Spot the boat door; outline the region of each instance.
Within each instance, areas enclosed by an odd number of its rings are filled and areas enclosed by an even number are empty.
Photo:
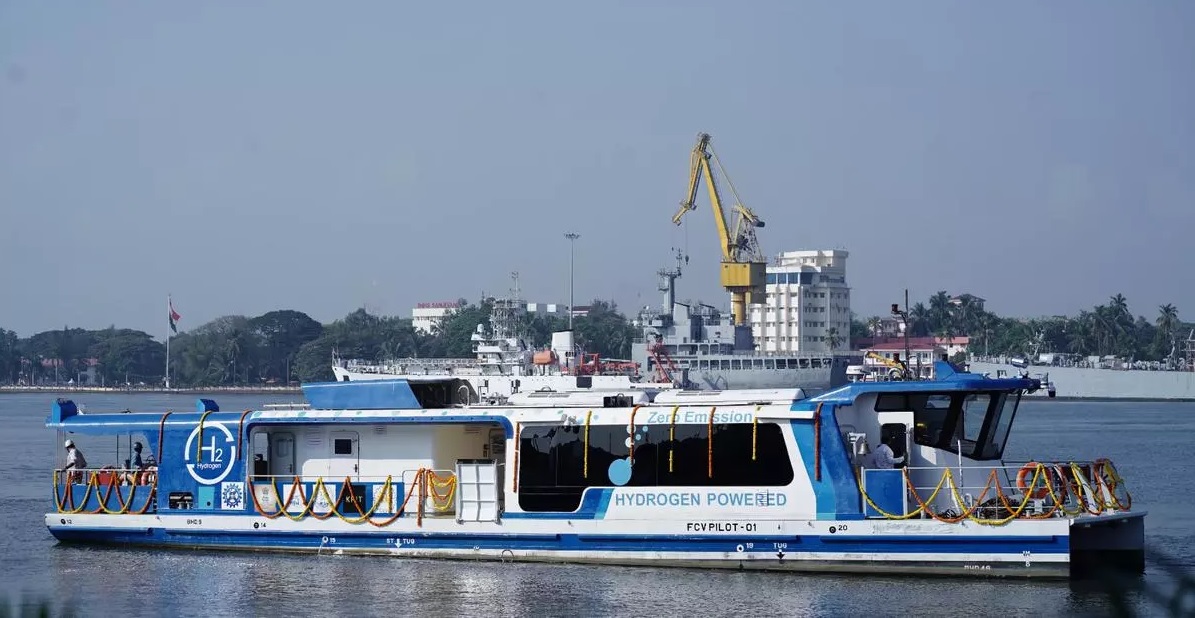
[[[892,449],[895,458],[903,458],[906,463],[910,445],[908,426],[903,423],[886,423],[881,426],[881,443],[888,443]]]
[[[359,433],[355,431],[331,431],[328,479],[333,480],[343,481],[345,477],[355,477],[359,475]]]
[[[270,475],[276,477],[293,477],[295,473],[294,435],[289,432],[269,433],[269,451],[268,462]]]
[[[904,462],[907,466],[920,466],[926,464],[919,462],[911,462],[908,457],[912,446],[911,442],[912,434],[910,430],[914,422],[914,414],[909,411],[887,411],[878,413],[878,420],[880,424],[880,435],[881,443],[888,443],[893,451],[894,457],[905,457]]]

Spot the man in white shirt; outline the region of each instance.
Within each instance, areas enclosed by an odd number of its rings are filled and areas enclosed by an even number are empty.
[[[85,458],[79,449],[74,445],[73,441],[68,439],[65,443],[65,447],[67,452],[67,462],[63,470],[70,470],[68,478],[71,483],[82,482],[82,475],[81,470],[87,468],[87,463]]]
[[[868,468],[875,469],[893,469],[896,464],[903,463],[904,457],[896,457],[891,447],[886,442],[882,442],[870,456]]]

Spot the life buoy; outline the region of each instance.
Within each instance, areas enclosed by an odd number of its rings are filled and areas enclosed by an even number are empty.
[[[116,476],[113,466],[105,466],[95,473],[96,486],[101,487],[114,483]]]
[[[1016,487],[1023,493],[1034,499],[1041,499],[1049,494],[1049,490],[1044,486],[1036,488],[1031,491],[1027,484],[1037,475],[1037,471],[1041,466],[1043,479],[1048,473],[1046,467],[1036,462],[1028,462],[1019,470],[1016,479]]]
[[[156,474],[154,470],[146,470],[139,472],[139,485],[152,485],[156,484]]]

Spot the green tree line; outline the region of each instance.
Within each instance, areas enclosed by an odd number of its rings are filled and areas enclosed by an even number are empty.
[[[940,290],[925,302],[917,302],[908,309],[908,326],[911,336],[934,336],[944,338],[969,337],[969,353],[973,355],[1024,356],[1047,352],[1105,356],[1112,355],[1132,360],[1158,361],[1175,360],[1182,356],[1185,343],[1195,325],[1179,319],[1178,309],[1172,304],[1161,305],[1148,316],[1134,316],[1123,294],[1113,295],[1108,302],[1080,312],[1077,316],[1057,316],[1027,319],[1002,317],[985,310],[979,300],[969,294],[954,298]],[[852,339],[871,337],[878,331],[882,316],[873,316],[868,320],[852,320]]]
[[[361,308],[329,324],[322,324],[299,310],[277,310],[254,317],[235,315],[221,317],[170,338],[170,369],[172,387],[284,385],[290,383],[332,379],[331,367],[334,350],[342,358],[380,361],[404,357],[473,357],[472,335],[480,325],[488,330],[492,304],[488,299],[472,305],[462,300],[462,307],[443,320],[431,334],[416,330],[408,318],[373,315]],[[166,345],[143,331],[113,328],[98,330],[65,327],[20,339],[13,331],[0,329],[0,384],[100,384],[112,386],[159,386],[165,381]],[[610,358],[628,358],[637,331],[611,301],[593,300],[588,315],[574,318],[575,339],[588,351]],[[524,315],[522,327],[533,347],[548,345],[552,332],[567,329],[567,317],[531,313]]]
[[[171,383],[181,387],[281,384],[330,379],[333,350],[343,358],[381,361],[398,357],[472,357],[472,335],[480,325],[489,329],[491,301],[462,302],[462,307],[442,321],[432,334],[417,331],[408,318],[375,315],[360,309],[326,325],[297,310],[276,310],[255,317],[224,316],[171,338]],[[1178,357],[1194,325],[1180,321],[1175,305],[1160,305],[1152,318],[1132,315],[1123,294],[1078,315],[1027,319],[1001,317],[985,310],[975,298],[967,295],[952,300],[944,290],[908,309],[910,336],[969,337],[971,354],[1029,355],[1035,352],[1067,352],[1085,355],[1117,355],[1128,359],[1162,361]],[[0,327],[0,384],[60,384],[89,381],[105,385],[158,386],[164,381],[166,346],[143,331],[111,327],[97,331],[66,327],[23,338]],[[595,299],[588,315],[575,318],[575,338],[581,346],[606,358],[629,358],[638,331],[614,303]],[[522,326],[534,347],[548,345],[552,332],[567,329],[567,317],[527,313]],[[867,337],[878,331],[881,315],[852,321],[851,340]]]

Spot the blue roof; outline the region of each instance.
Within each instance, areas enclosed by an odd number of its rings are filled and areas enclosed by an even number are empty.
[[[109,435],[115,433],[158,432],[162,426],[163,418],[167,412],[126,412],[87,414],[81,413],[73,401],[59,398],[52,406],[50,414],[45,421],[47,427],[75,433],[101,435]],[[217,404],[211,399],[197,399],[195,411],[168,411],[170,415],[166,417],[165,426],[182,425],[193,425],[207,412],[206,420],[212,422],[236,422],[242,417],[242,412],[220,412]]]
[[[421,404],[406,379],[384,379],[378,380],[315,383],[301,385],[304,395],[312,409],[331,410],[422,409]]]
[[[969,391],[998,391],[1035,390],[1041,387],[1040,380],[1025,377],[1007,378],[991,378],[978,374],[973,374],[959,371],[954,365],[943,361],[934,361],[934,380],[874,382],[855,382],[806,400],[796,402],[793,410],[812,410],[819,404],[850,405],[861,395],[869,393],[935,393]]]

